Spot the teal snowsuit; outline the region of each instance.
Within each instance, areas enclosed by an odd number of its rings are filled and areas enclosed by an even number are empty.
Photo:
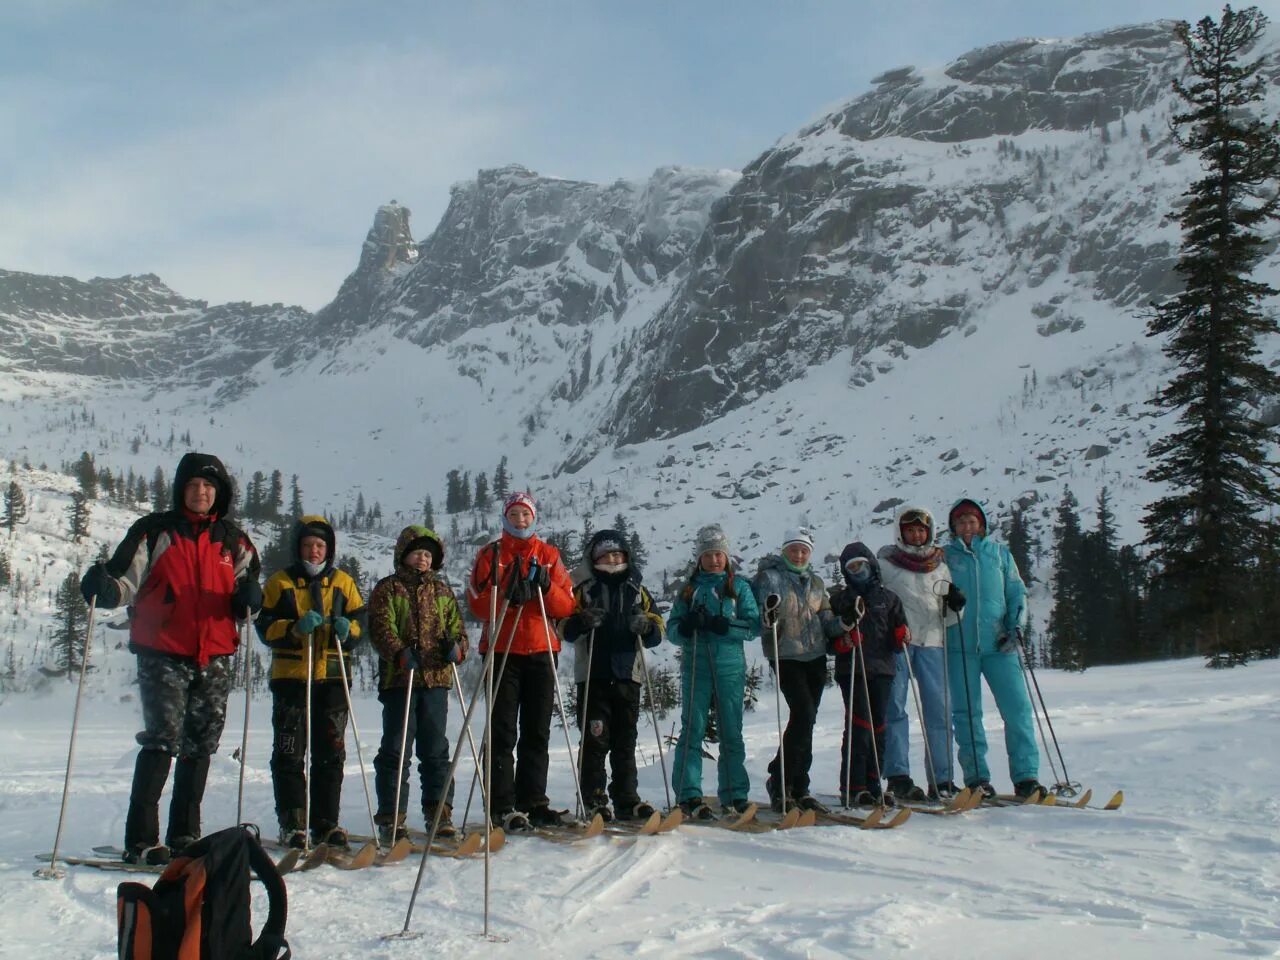
[[[667,638],[685,650],[682,659],[682,727],[673,762],[673,784],[678,802],[702,797],[702,744],[713,695],[716,699],[719,728],[718,797],[723,806],[748,798],[750,784],[745,762],[745,748],[742,733],[745,668],[744,641],[756,638],[760,627],[760,616],[749,580],[733,578],[733,591],[737,598],[727,595],[728,573],[713,574],[700,570],[692,578],[693,595],[688,601],[682,595],[675,603],[667,619]],[[702,609],[710,616],[722,615],[729,620],[729,631],[721,636],[708,631],[685,631],[684,619],[691,611]]]
[[[999,653],[997,641],[1023,627],[1027,619],[1026,589],[1009,549],[979,533],[968,546],[955,534],[943,550],[955,585],[964,593],[967,601],[960,623],[947,628],[947,663],[955,738],[966,787],[991,780],[986,758],[987,742],[982,721],[981,677],[985,677],[1005,725],[1005,741],[1012,783],[1037,779],[1039,760],[1031,703],[1026,690],[1017,648]],[[970,502],[982,512],[984,531],[987,527],[986,513],[976,501],[963,499],[951,507]]]

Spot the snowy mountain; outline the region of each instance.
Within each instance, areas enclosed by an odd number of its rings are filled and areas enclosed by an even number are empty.
[[[748,564],[775,544],[784,526],[809,522],[827,555],[855,535],[875,541],[900,500],[946,505],[961,493],[989,499],[998,519],[1019,502],[1044,534],[1048,507],[1069,483],[1086,506],[1108,485],[1123,539],[1137,539],[1140,509],[1155,493],[1141,477],[1148,443],[1170,426],[1146,404],[1169,376],[1157,343],[1144,337],[1144,304],[1173,288],[1178,231],[1168,217],[1200,168],[1169,141],[1170,81],[1182,67],[1170,23],[1160,22],[1064,40],[1020,40],[977,49],[942,67],[889,69],[870,90],[775,143],[739,174],[663,167],[645,182],[582,183],[503,166],[454,187],[443,219],[423,242],[413,241],[407,209],[392,202],[378,210],[353,273],[323,310],[207,304],[180,298],[152,276],[88,281],[0,273],[0,324],[6,417],[0,456],[54,464],[87,450],[111,469],[172,470],[172,432],[222,454],[243,480],[256,468],[298,474],[310,508],[339,511],[360,496],[385,506],[386,528],[419,516],[425,495],[441,504],[446,470],[489,472],[506,455],[514,481],[541,497],[543,530],[569,532],[625,514],[650,548],[654,577],[679,571],[697,525],[723,520]],[[460,560],[496,525],[488,515],[458,518]],[[1280,258],[1272,254],[1262,275],[1280,282]],[[1272,84],[1268,112],[1280,115],[1280,89]],[[1280,345],[1269,343],[1264,361],[1280,364]]]

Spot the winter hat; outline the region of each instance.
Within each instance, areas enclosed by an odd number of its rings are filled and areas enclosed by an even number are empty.
[[[727,556],[731,553],[730,544],[727,536],[719,524],[710,524],[699,529],[695,543],[695,557],[699,558],[708,552],[717,551],[723,552]]]
[[[215,455],[191,452],[183,455],[176,468],[173,489],[174,509],[182,509],[184,490],[188,482],[198,477],[206,480],[213,484],[217,489],[211,515],[224,518],[230,509],[232,497],[232,485],[230,476],[221,461]]]
[[[536,503],[528,492],[514,492],[508,496],[503,505],[502,514],[505,517],[508,511],[514,506],[523,506],[530,510],[536,521],[537,513]]]
[[[975,501],[968,499],[960,499],[952,508],[948,517],[949,530],[954,533],[956,518],[965,515],[972,515],[977,517],[981,524],[981,528],[984,532],[987,525],[985,513]]]
[[[300,562],[309,576],[316,577],[333,566],[336,552],[336,536],[332,527],[322,515],[305,515],[300,517],[294,529],[292,545],[294,558]],[[324,560],[318,564],[312,564],[301,560],[301,552],[302,540],[307,537],[320,538],[325,544],[326,550]]]
[[[415,550],[426,550],[432,554],[432,570],[440,570],[444,565],[444,542],[433,530],[421,525],[411,525],[404,528],[399,535],[394,551],[395,562],[397,567],[401,566],[407,554]]]
[[[800,544],[812,551],[814,547],[814,542],[810,532],[806,527],[787,529],[784,534],[782,546],[783,549],[793,544]]]
[[[605,554],[612,552],[617,552],[628,553],[627,549],[620,537],[606,536],[593,541],[591,553],[591,558],[593,561],[598,559]]]

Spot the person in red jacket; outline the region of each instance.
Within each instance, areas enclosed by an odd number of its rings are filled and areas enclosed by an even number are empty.
[[[484,656],[496,653],[494,702],[492,708],[492,779],[490,805],[494,822],[508,830],[528,829],[533,825],[559,823],[561,813],[551,810],[546,792],[551,718],[556,698],[555,659],[561,644],[550,622],[570,616],[574,610],[571,580],[556,548],[535,536],[536,505],[528,493],[516,492],[504,502],[501,535],[478,552],[469,581],[468,602],[473,614],[486,624],[479,649]],[[496,639],[487,632],[495,581],[499,622]]]
[[[231,478],[216,456],[190,452],[181,458],[174,479],[175,508],[137,520],[107,562],[92,565],[80,582],[84,599],[106,610],[124,604],[131,606],[130,649],[136,654],[144,730],[135,737],[142,748],[137,756],[125,828],[124,859],[129,862],[163,863],[200,837],[200,810],[210,759],[220,741],[232,676],[232,658],[240,639],[237,621],[246,622],[262,605],[257,552],[246,534],[226,518],[232,498]],[[159,845],[159,801],[174,756],[177,760],[165,846]]]

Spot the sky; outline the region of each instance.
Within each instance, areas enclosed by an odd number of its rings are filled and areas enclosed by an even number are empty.
[[[354,265],[378,205],[394,199],[410,208],[415,239],[428,236],[449,202],[449,187],[484,168],[517,162],[542,174],[601,182],[646,177],[661,164],[740,169],[779,138],[869,87],[871,78],[896,65],[940,65],[979,45],[1020,37],[1062,37],[1160,18],[1196,19],[1221,9],[1185,0],[968,0],[735,2],[364,2],[222,0],[100,3],[89,0],[6,0],[0,7],[0,268],[89,278],[154,272],[182,295],[210,300],[296,303],[314,310],[329,301]],[[1274,19],[1280,18],[1280,0],[1257,4]]]

